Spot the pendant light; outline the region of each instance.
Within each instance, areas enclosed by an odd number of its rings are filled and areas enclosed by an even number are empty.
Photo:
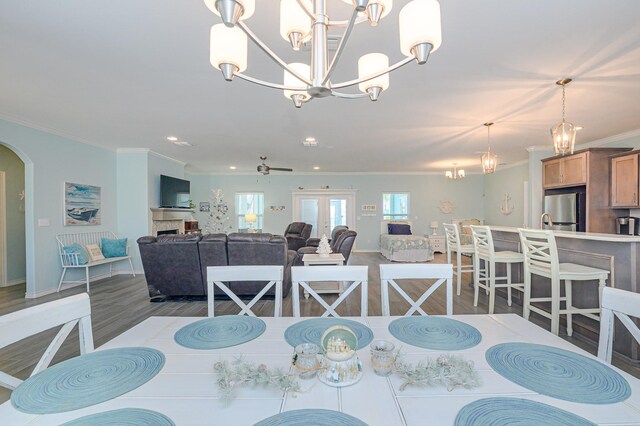
[[[571,82],[572,78],[566,78],[556,82],[556,84],[562,86],[562,122],[551,128],[551,133],[554,145],[555,153],[558,154],[564,155],[568,153],[573,154],[577,129],[573,124],[565,121],[565,103],[566,99],[565,94],[565,86]]]
[[[490,143],[490,128],[495,123],[491,122],[487,122],[489,123],[484,123],[487,129],[488,141],[488,151],[482,154],[481,159],[482,170],[484,174],[489,174],[495,172],[497,167],[497,155],[491,152]]]
[[[458,163],[452,163],[454,169],[446,171],[445,176],[450,179],[456,180],[459,179],[463,179],[466,175],[464,170],[462,169],[458,169],[457,166]]]

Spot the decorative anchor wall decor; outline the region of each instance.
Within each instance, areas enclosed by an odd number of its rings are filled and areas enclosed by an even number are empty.
[[[514,204],[510,202],[512,200],[510,195],[507,191],[504,195],[504,198],[501,204],[500,208],[500,212],[504,215],[509,215],[513,212],[514,208]]]

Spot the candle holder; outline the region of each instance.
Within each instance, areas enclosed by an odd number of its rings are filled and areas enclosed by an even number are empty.
[[[392,371],[396,358],[396,354],[393,352],[395,347],[393,343],[385,340],[375,340],[370,344],[371,356],[371,361],[373,368],[375,374],[381,376],[388,376]]]
[[[298,376],[302,379],[309,379],[315,377],[319,368],[319,363],[318,356],[319,348],[316,344],[310,343],[303,343],[295,346],[295,353],[292,360],[292,364]]]

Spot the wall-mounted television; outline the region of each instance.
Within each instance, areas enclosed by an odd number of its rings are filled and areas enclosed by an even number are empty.
[[[189,208],[190,202],[190,181],[185,180],[163,175],[160,175],[160,207],[165,208]]]

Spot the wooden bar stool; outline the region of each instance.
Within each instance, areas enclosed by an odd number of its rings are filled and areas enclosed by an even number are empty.
[[[512,251],[495,251],[491,230],[488,226],[483,226],[471,225],[474,247],[474,263],[476,266],[474,274],[474,306],[477,306],[479,289],[482,288],[489,294],[488,314],[494,314],[496,288],[507,288],[507,294],[508,306],[512,306],[512,289],[524,292],[525,283],[513,283],[512,278],[511,265],[524,262],[524,254]],[[504,263],[506,267],[506,276],[496,276],[495,267],[497,263]],[[502,281],[506,279],[506,283],[497,283],[498,280]],[[484,261],[484,268],[480,267],[481,261]]]
[[[461,295],[461,277],[463,272],[468,272],[473,273],[474,269],[473,263],[470,265],[462,265],[462,255],[465,254],[473,255],[474,249],[472,244],[465,245],[461,244],[459,233],[458,226],[454,224],[448,224],[444,223],[443,225],[445,230],[446,239],[447,263],[452,264],[451,257],[452,259],[452,252],[456,252],[456,264],[454,267],[453,272],[456,277],[457,283],[457,295]]]
[[[558,335],[560,315],[567,315],[567,335],[572,336],[572,314],[579,314],[590,318],[599,321],[602,302],[602,292],[609,274],[609,271],[572,263],[560,263],[555,237],[551,230],[540,230],[518,229],[525,258],[524,266],[525,280],[525,289],[523,307],[523,318],[528,319],[531,310],[551,320],[551,332]],[[572,281],[583,282],[597,280],[599,284],[598,292],[599,298],[598,306],[590,308],[579,308],[572,305]],[[531,298],[531,278],[533,274],[551,279],[551,297]],[[551,302],[551,313],[532,305],[532,302]],[[565,297],[560,297],[560,283],[565,280]],[[564,300],[566,309],[559,308]]]

